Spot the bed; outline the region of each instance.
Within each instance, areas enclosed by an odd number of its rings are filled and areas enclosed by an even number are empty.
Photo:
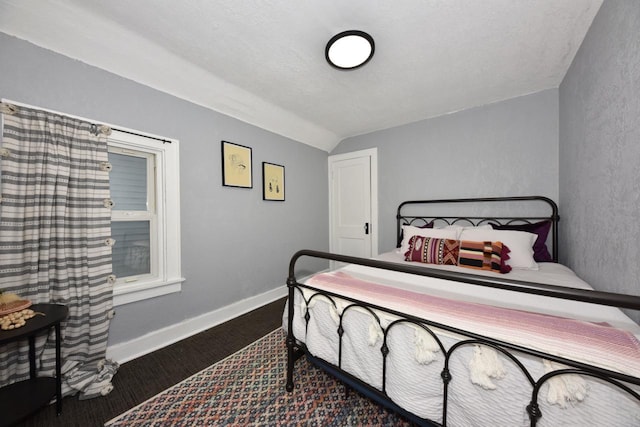
[[[301,249],[291,259],[287,281],[288,299],[283,317],[288,354],[287,391],[293,391],[295,360],[302,355],[357,391],[421,426],[574,426],[596,425],[639,426],[640,418],[640,328],[622,309],[640,310],[639,296],[596,291],[558,261],[558,207],[552,200],[541,196],[406,201],[397,210],[397,249],[369,259]],[[296,262],[305,257],[329,260],[339,267],[316,274],[300,283],[296,278]]]

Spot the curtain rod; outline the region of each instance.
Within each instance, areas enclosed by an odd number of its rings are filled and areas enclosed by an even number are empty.
[[[132,135],[139,136],[146,138],[153,139],[159,141],[160,141],[164,144],[165,143],[172,143],[172,141],[163,138],[146,135],[127,130],[122,129],[115,127],[109,126],[111,129],[120,132]]]
[[[160,141],[164,144],[165,143],[172,143],[172,141],[164,138],[148,135],[136,132],[129,130],[122,129],[108,124],[101,123],[97,123],[93,120],[57,111],[27,104],[2,98],[0,98],[0,103],[5,104],[12,104],[18,106],[49,112],[55,114],[69,117],[91,123],[95,126],[106,126],[113,130],[124,133]]]

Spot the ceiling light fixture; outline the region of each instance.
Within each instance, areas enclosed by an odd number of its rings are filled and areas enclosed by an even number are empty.
[[[328,63],[334,67],[343,70],[350,70],[358,68],[367,63],[373,56],[375,49],[375,44],[373,38],[368,34],[362,31],[356,30],[348,30],[340,33],[332,37],[327,44],[325,50],[325,56]]]

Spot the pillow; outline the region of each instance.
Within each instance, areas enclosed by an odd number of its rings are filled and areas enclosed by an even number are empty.
[[[478,226],[464,226],[455,224],[450,225],[441,228],[447,229],[451,229],[456,230],[457,236],[456,238],[459,239],[461,234],[463,230],[470,229],[486,229],[490,230],[494,228],[489,224],[485,224]]]
[[[425,263],[444,265],[456,265],[459,253],[459,241],[452,239],[443,239],[413,235],[409,242],[409,247],[405,254],[405,261],[413,261]]]
[[[492,227],[497,230],[511,230],[528,232],[536,234],[537,238],[533,245],[534,255],[534,260],[538,262],[553,262],[553,258],[549,252],[546,243],[547,239],[552,223],[550,220],[527,224],[510,224],[504,225],[496,224],[492,224]]]
[[[513,268],[537,270],[538,266],[533,257],[533,245],[538,235],[532,233],[520,231],[508,230],[494,230],[476,229],[466,229],[461,232],[460,240],[476,241],[485,242],[483,241],[500,242],[509,247],[509,259],[506,264]]]
[[[502,273],[508,273],[512,268],[505,263],[509,258],[509,248],[500,242],[476,242],[434,238],[415,235],[409,240],[409,248],[404,255],[406,261],[443,265],[458,265],[462,267],[472,268],[492,271]]]
[[[427,228],[434,228],[434,222],[433,220],[421,226],[417,226],[417,227],[422,229]]]
[[[486,224],[475,226],[464,226],[455,224],[451,224],[441,228],[450,229],[456,229],[461,231],[464,229],[493,229],[493,226],[490,224]]]
[[[434,228],[434,221],[432,220],[433,221],[424,224],[424,225],[419,226],[411,225],[414,227],[422,229],[429,228]],[[404,224],[401,233],[401,242],[404,238]]]
[[[409,248],[409,242],[411,238],[416,235],[426,237],[449,239],[457,240],[457,230],[449,229],[421,228],[404,224],[402,227],[403,237],[400,250],[400,254],[405,254]]]
[[[508,254],[510,251],[507,246],[503,245],[502,242],[480,241],[471,241],[461,240],[459,246],[459,254],[458,265],[462,267],[493,271],[500,273],[508,273],[512,268],[505,263],[510,258]]]

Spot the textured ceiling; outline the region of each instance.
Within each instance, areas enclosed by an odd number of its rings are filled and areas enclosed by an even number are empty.
[[[0,4],[0,30],[33,43],[321,149],[328,151],[345,138],[548,89],[558,87],[603,0],[404,0],[400,1],[342,0],[201,1],[191,0],[3,0]],[[324,59],[325,44],[335,33],[355,28],[372,34],[376,44],[375,56],[364,68],[342,72],[329,66]]]

